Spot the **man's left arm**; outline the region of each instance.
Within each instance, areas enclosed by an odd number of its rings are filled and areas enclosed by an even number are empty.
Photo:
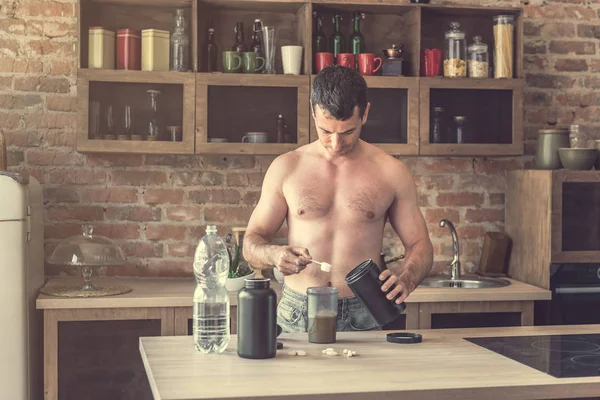
[[[408,296],[430,272],[433,264],[433,248],[424,218],[419,207],[416,186],[408,168],[403,164],[399,162],[398,167],[399,174],[395,176],[398,183],[395,199],[391,206],[388,214],[390,223],[402,242],[406,250],[404,266],[401,271],[391,270],[385,270],[380,274],[380,279],[385,281],[382,287],[382,291],[386,291],[396,283],[396,287],[387,295],[390,300],[401,293],[395,303],[402,303]]]

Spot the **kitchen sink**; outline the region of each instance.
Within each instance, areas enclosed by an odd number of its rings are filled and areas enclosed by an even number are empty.
[[[502,279],[481,277],[476,275],[464,275],[458,279],[451,279],[451,277],[447,275],[438,276],[427,278],[421,282],[420,286],[426,287],[445,288],[457,288],[474,289],[493,288],[504,287],[510,285],[509,281]]]

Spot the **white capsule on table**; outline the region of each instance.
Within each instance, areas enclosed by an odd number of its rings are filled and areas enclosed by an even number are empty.
[[[337,356],[338,354],[337,352],[333,351],[328,351],[326,354],[329,356]]]
[[[344,349],[343,352],[343,354],[347,354],[348,353],[348,349]]]
[[[307,352],[306,354],[306,351],[302,350],[298,350],[297,353],[298,356],[306,356]]]
[[[288,352],[288,355],[292,356],[296,356],[297,355],[297,351],[293,350],[292,350]]]

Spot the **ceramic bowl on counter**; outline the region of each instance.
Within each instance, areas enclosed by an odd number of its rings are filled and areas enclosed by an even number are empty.
[[[242,277],[234,278],[227,278],[226,285],[226,289],[230,292],[237,292],[241,290],[245,285],[245,279],[250,278],[254,278],[256,274],[257,273],[253,272],[250,274]]]
[[[589,170],[593,168],[599,153],[596,148],[559,148],[559,155],[562,165],[569,170]]]

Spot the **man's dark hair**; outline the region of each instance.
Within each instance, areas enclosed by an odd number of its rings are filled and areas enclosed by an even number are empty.
[[[347,67],[339,66],[331,66],[324,69],[315,76],[312,86],[311,97],[311,103],[313,114],[317,105],[321,107],[337,120],[345,121],[352,117],[355,106],[358,106],[359,112],[359,118],[363,117],[367,104],[367,85],[365,79],[355,70]]]

